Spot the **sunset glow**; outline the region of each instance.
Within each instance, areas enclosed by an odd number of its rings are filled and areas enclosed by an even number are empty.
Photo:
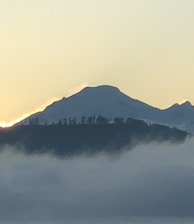
[[[53,1],[37,0],[30,1],[16,0],[9,0],[0,2],[0,25],[1,29],[0,54],[1,65],[0,70],[2,84],[0,91],[0,121],[3,126],[10,126],[17,120],[23,118],[23,114],[29,114],[42,108],[41,105],[47,105],[49,100],[55,98],[59,99],[70,95],[81,87],[104,85],[112,85],[117,87],[128,95],[159,108],[165,108],[184,99],[188,99],[194,105],[193,85],[194,81],[194,47],[193,43],[194,37],[193,23],[194,19],[194,1],[190,0],[112,0],[103,1],[89,0],[75,1],[57,0]]]
[[[57,98],[53,98],[49,100],[48,99],[47,103],[32,111],[28,113],[23,114],[22,116],[14,120],[7,122],[0,122],[0,127],[3,128],[7,128],[12,126],[18,123],[31,115],[35,113],[43,111],[47,106],[54,102],[60,100]]]
[[[7,122],[1,122],[0,125],[1,128],[7,128],[12,126],[24,119],[25,117],[18,119],[14,121],[9,122],[5,123]]]

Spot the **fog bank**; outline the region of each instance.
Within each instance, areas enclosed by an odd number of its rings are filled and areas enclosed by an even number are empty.
[[[0,154],[0,223],[8,224],[13,223],[80,223],[130,223],[129,220],[133,223],[139,223],[138,219],[150,223],[155,219],[160,220],[156,217],[163,217],[161,223],[165,223],[164,221],[165,217],[171,217],[171,222],[177,217],[181,224],[182,219],[189,216],[194,216],[194,201],[193,197],[194,193],[194,140],[192,139],[180,145],[160,144],[162,145],[151,144],[138,146],[134,150],[125,152],[119,155],[115,156],[101,154],[94,156],[81,156],[65,159],[60,159],[47,154],[41,155],[26,155],[17,152],[10,148],[5,147]],[[184,223],[190,222],[189,218]]]

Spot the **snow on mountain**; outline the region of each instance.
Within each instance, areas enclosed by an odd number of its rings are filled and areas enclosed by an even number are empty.
[[[104,85],[105,86],[91,87],[87,87],[75,94],[67,98],[64,98],[54,103],[49,106],[43,111],[35,114],[25,119],[22,123],[25,124],[29,124],[31,119],[38,119],[39,124],[48,124],[57,123],[61,120],[76,117],[77,121],[81,121],[82,116],[88,117],[94,115],[98,116],[99,115],[105,116],[111,119],[115,117],[134,118],[141,119],[162,124],[173,126],[189,131],[194,132],[194,107],[188,102],[183,103],[182,105],[176,104],[164,110],[162,110],[153,107],[138,100],[131,98],[120,91],[118,88],[110,86]]]

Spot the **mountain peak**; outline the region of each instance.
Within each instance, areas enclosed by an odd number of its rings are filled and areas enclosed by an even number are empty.
[[[91,87],[89,86],[84,88],[84,89],[81,90],[81,92],[84,91],[88,91],[93,90],[91,91],[95,90],[93,91],[97,90],[98,92],[98,90],[103,91],[113,91],[120,92],[119,88],[109,85],[99,85],[101,86]]]
[[[180,106],[187,107],[192,107],[192,105],[190,101],[185,101],[185,102],[180,105]]]
[[[185,102],[180,104],[176,103],[172,105],[169,109],[174,108],[188,108],[192,107],[192,105],[190,101],[185,101]]]
[[[86,87],[79,92],[74,95],[77,95],[84,96],[88,98],[93,98],[93,100],[104,101],[106,97],[111,98],[117,98],[124,94],[116,87],[108,85],[99,85],[101,86],[93,87]]]

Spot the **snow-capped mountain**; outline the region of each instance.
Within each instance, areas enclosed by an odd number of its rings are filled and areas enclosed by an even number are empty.
[[[76,117],[77,121],[81,121],[82,116],[88,117],[93,115],[97,116],[100,115],[105,116],[111,119],[115,117],[134,118],[141,119],[162,124],[168,125],[173,127],[174,126],[187,131],[194,132],[194,106],[191,105],[190,102],[186,102],[180,105],[179,104],[175,104],[169,108],[163,110],[153,107],[138,100],[131,98],[120,91],[118,88],[110,86],[102,85],[104,86],[92,87],[87,87],[75,94],[67,98],[64,98],[54,103],[47,107],[44,111],[34,114],[22,121],[22,124],[29,124],[32,119],[37,119],[40,124],[48,124],[57,123],[61,120],[72,118]]]

